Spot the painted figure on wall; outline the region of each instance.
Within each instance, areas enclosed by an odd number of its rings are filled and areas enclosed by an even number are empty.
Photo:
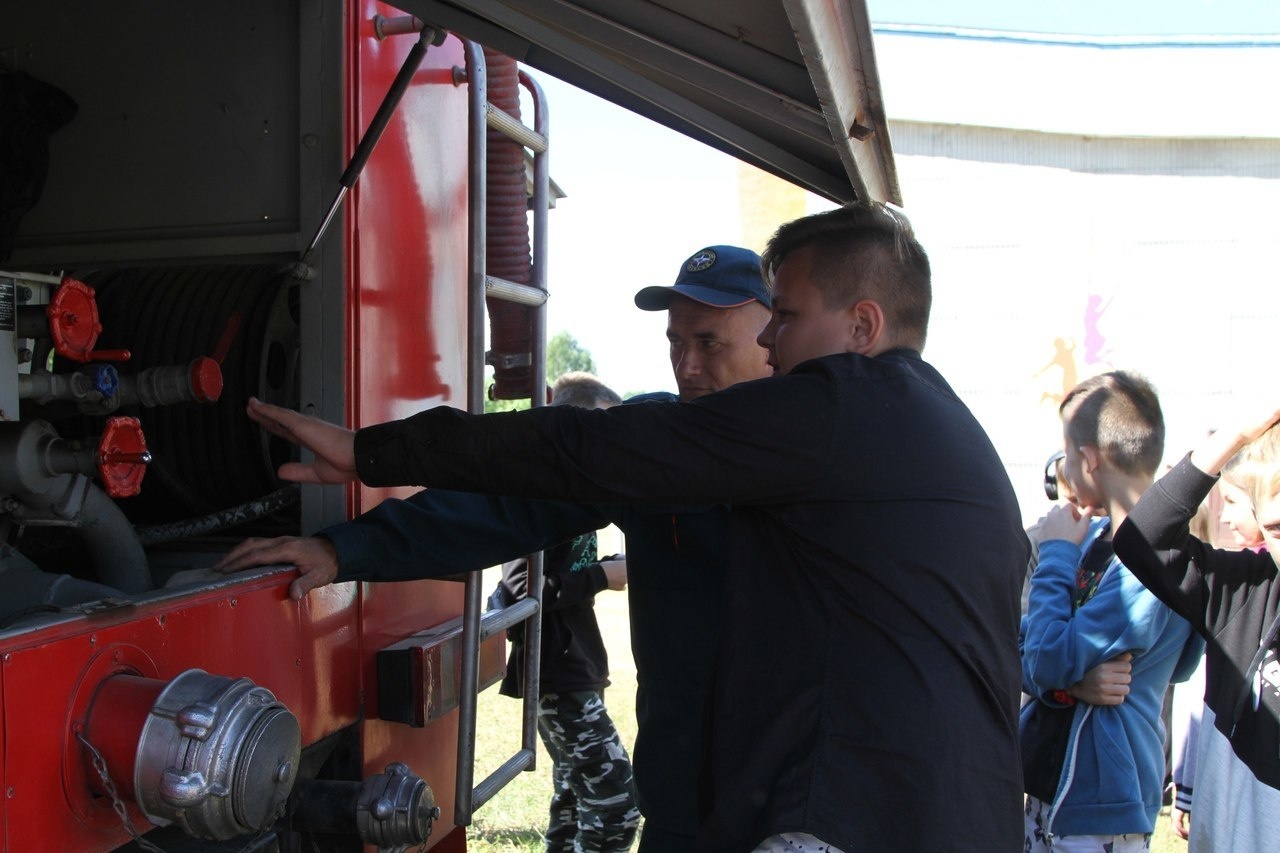
[[[1076,340],[1059,337],[1054,340],[1054,355],[1041,369],[1034,374],[1034,378],[1038,378],[1055,367],[1061,369],[1061,390],[1047,390],[1042,393],[1041,403],[1050,402],[1055,406],[1059,405],[1067,393],[1078,384],[1078,370],[1075,357]]]

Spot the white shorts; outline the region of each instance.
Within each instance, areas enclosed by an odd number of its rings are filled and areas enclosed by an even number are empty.
[[[783,833],[763,840],[751,853],[845,853],[845,852],[807,833]]]
[[[1025,817],[1025,853],[1104,853],[1144,853],[1150,849],[1151,834],[1136,833],[1119,835],[1055,835],[1051,842],[1045,837],[1043,829],[1051,806],[1036,798],[1029,795],[1026,800]]]

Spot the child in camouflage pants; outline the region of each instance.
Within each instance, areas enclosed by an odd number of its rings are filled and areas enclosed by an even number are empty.
[[[553,763],[552,772],[554,788],[545,840],[547,853],[607,853],[630,850],[639,822],[630,760],[603,702],[603,689],[608,683],[607,656],[593,609],[595,594],[609,586],[605,568],[596,559],[596,534],[590,533],[546,551],[544,566],[541,679],[538,720],[539,733]],[[508,606],[525,593],[527,568],[524,559],[505,564],[503,580],[491,600],[496,606]],[[501,691],[504,695],[523,696],[520,680],[524,650],[523,625],[509,631],[512,649]]]

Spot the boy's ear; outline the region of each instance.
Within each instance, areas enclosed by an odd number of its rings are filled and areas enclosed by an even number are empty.
[[[876,301],[863,299],[848,308],[850,330],[851,352],[871,356],[878,355],[885,347],[886,320],[883,309]]]
[[[1085,462],[1085,469],[1087,473],[1093,473],[1097,471],[1101,464],[1102,460],[1102,454],[1096,446],[1088,445],[1083,445],[1079,449]]]

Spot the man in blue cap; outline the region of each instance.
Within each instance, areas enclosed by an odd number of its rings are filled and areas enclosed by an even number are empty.
[[[745,249],[724,245],[704,248],[685,261],[673,286],[650,286],[639,291],[634,298],[636,306],[647,311],[667,310],[671,363],[679,391],[679,400],[687,402],[745,380],[767,377],[766,354],[755,339],[769,319],[770,299],[761,275],[758,254]]]
[[[350,522],[326,528],[313,537],[246,540],[219,564],[226,572],[265,564],[292,563],[302,572],[289,591],[295,599],[328,582],[404,580],[442,576],[501,563],[613,523],[625,532],[632,648],[637,674],[637,736],[632,755],[638,803],[644,818],[639,850],[645,853],[692,852],[698,826],[697,779],[705,707],[709,696],[720,613],[721,583],[728,565],[728,507],[582,505],[550,501],[533,501],[432,489],[403,500],[389,500]],[[769,320],[771,305],[756,252],[718,244],[700,250],[683,262],[674,285],[645,287],[634,296],[642,310],[667,310],[670,358],[679,393],[646,394],[628,401],[691,401],[735,384],[772,375],[766,352],[755,340]]]
[[[724,583],[707,737],[707,807],[695,842],[700,853],[780,853],[802,849],[842,851],[947,849],[967,853],[1015,849],[1023,832],[1022,772],[1018,759],[1018,599],[1029,551],[1012,486],[983,427],[936,369],[922,358],[933,294],[928,257],[904,215],[891,206],[864,201],[783,224],[771,239],[763,263],[772,281],[770,322],[758,337],[778,375],[679,404],[641,404],[594,412],[565,406],[486,417],[437,406],[403,419],[352,430],[250,399],[246,414],[270,432],[316,453],[313,461],[281,465],[280,477],[306,483],[410,484],[541,498],[652,503],[731,504],[727,535],[733,581]]]

